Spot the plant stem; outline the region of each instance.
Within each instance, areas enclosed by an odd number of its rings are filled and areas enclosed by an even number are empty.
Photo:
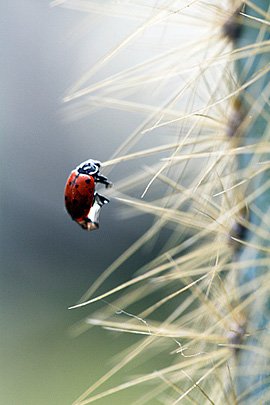
[[[270,319],[270,306],[269,289],[263,287],[257,280],[263,273],[267,279],[268,266],[248,266],[239,274],[238,281],[240,287],[250,281],[254,282],[253,301],[246,309],[246,316],[247,320],[245,345],[252,346],[251,350],[241,350],[237,353],[238,371],[236,381],[238,395],[244,395],[241,399],[245,404],[254,403],[264,403],[263,398],[270,386],[270,363],[269,359],[270,339],[269,333]],[[242,59],[236,62],[236,71],[240,86],[264,69],[267,73],[239,94],[245,112],[245,120],[250,120],[250,124],[242,132],[240,144],[244,146],[255,142],[269,141],[270,131],[269,119],[270,113],[269,95],[270,91],[270,74],[268,69],[270,65],[270,53],[266,51],[259,54]],[[266,252],[270,247],[270,223],[269,219],[270,191],[269,187],[261,193],[257,197],[248,207],[250,224],[255,225],[258,230],[268,233],[269,237],[264,237],[260,234],[248,229],[245,238],[250,245],[243,247],[239,254],[239,261],[259,260],[268,256],[270,252]],[[235,42],[235,47],[240,48],[249,44],[258,44],[270,39],[270,29],[269,25],[257,22],[253,27],[249,22],[247,17],[242,16],[242,27],[240,36]],[[254,9],[249,6],[245,6],[244,13],[261,20],[266,20],[266,13],[270,10],[269,0],[255,0]],[[239,168],[246,168],[251,165],[257,166],[259,162],[265,162],[270,160],[269,154],[263,153],[256,153],[252,156],[241,155],[237,158]],[[261,174],[250,181],[244,192],[246,197],[270,180],[268,165],[266,163],[266,170]],[[259,368],[260,374],[251,373],[254,366]],[[265,354],[258,353],[257,349],[265,349]],[[252,246],[267,248],[263,251]],[[265,12],[260,13],[260,9]],[[257,295],[256,291],[261,291]]]

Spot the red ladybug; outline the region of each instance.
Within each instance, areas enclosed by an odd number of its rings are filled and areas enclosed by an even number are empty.
[[[90,231],[99,228],[99,219],[101,207],[110,201],[107,198],[99,194],[95,190],[96,183],[100,183],[104,184],[106,188],[111,187],[112,183],[104,176],[99,173],[101,162],[90,159],[80,164],[75,170],[73,170],[67,180],[65,188],[65,203],[66,209],[72,219],[78,223],[82,228]]]

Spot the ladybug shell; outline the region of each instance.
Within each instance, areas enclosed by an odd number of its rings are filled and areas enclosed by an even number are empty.
[[[89,175],[85,174],[80,174],[75,170],[71,172],[65,187],[65,203],[66,209],[72,218],[77,221],[86,218],[92,206],[94,198],[95,186],[95,182],[93,177]]]

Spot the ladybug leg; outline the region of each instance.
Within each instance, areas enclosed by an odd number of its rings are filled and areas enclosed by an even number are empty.
[[[85,218],[85,219],[81,221],[77,221],[78,224],[84,229],[90,231],[97,229],[98,229],[98,225],[95,224],[91,222],[92,221],[88,218]]]
[[[109,199],[96,192],[95,193],[95,199],[94,201],[98,203],[101,207],[102,206],[105,204],[109,203],[110,201]]]
[[[100,206],[96,200],[95,200],[93,204],[87,217],[87,220],[90,222],[87,222],[87,229],[91,231],[99,228],[99,220],[101,208],[101,204]]]
[[[80,225],[85,229],[89,231],[95,230],[99,228],[99,220],[101,209],[101,207],[105,204],[109,203],[109,199],[97,193],[95,193],[94,200],[94,202],[90,210],[88,215]]]
[[[102,175],[98,173],[98,174],[95,175],[95,182],[98,183],[104,184],[106,188],[108,188],[112,187],[112,182],[109,181],[107,177]]]
[[[80,226],[84,229],[90,231],[91,231],[95,230],[99,228],[99,219],[101,208],[101,206],[97,203],[95,201],[91,208],[88,215],[83,219],[79,221],[77,221]]]

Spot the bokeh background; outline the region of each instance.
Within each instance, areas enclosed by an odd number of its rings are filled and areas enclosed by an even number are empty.
[[[125,23],[122,30],[117,30],[113,39],[106,26],[100,24],[100,20],[76,11],[49,6],[49,2],[42,0],[14,0],[10,2],[1,2],[1,67],[1,107],[0,111],[1,143],[1,268],[0,276],[1,328],[0,405],[68,405],[110,367],[109,360],[125,341],[126,337],[117,338],[96,328],[81,336],[73,338],[69,331],[72,325],[90,312],[89,308],[69,312],[68,307],[75,303],[104,269],[126,249],[147,228],[147,219],[140,223],[137,218],[127,218],[119,220],[122,207],[114,198],[103,210],[100,230],[95,233],[84,232],[67,216],[63,204],[63,189],[69,172],[80,162],[91,157],[102,161],[108,159],[130,130],[128,126],[136,124],[136,116],[126,118],[114,111],[103,111],[77,121],[70,120],[62,101],[67,89],[119,39],[125,35]],[[128,268],[130,275],[138,263],[131,261]],[[112,181],[117,181],[121,171],[111,173]],[[138,256],[136,261],[147,260],[150,253],[145,252],[145,257]],[[93,310],[106,305],[102,303],[93,305]],[[121,281],[113,277],[112,283]]]

